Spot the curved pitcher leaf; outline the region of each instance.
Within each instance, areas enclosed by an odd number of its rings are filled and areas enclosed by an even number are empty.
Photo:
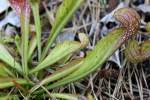
[[[100,40],[92,51],[88,54],[86,58],[81,61],[81,62],[76,64],[71,67],[73,67],[78,68],[72,73],[67,73],[69,74],[65,76],[67,77],[63,77],[59,80],[57,82],[51,83],[52,80],[51,79],[53,76],[52,77],[50,76],[45,79],[42,81],[37,85],[33,87],[30,91],[31,92],[35,91],[37,89],[41,86],[45,84],[49,83],[49,87],[48,85],[47,89],[51,89],[68,83],[78,80],[84,77],[90,73],[94,71],[98,68],[100,68],[100,67],[111,55],[120,47],[122,43],[121,42],[122,36],[124,32],[124,30],[122,29],[117,29],[113,31],[108,34],[109,35]],[[63,73],[62,71],[61,73]]]

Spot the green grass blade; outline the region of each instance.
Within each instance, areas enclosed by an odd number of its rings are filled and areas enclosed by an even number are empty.
[[[46,46],[43,51],[42,53],[42,57],[41,60],[43,60],[47,53],[49,48],[52,44],[56,37],[60,32],[61,30],[71,17],[74,13],[79,7],[80,5],[84,0],[63,0],[63,2],[59,8],[57,12],[55,21],[50,34],[48,38],[48,40]]]

